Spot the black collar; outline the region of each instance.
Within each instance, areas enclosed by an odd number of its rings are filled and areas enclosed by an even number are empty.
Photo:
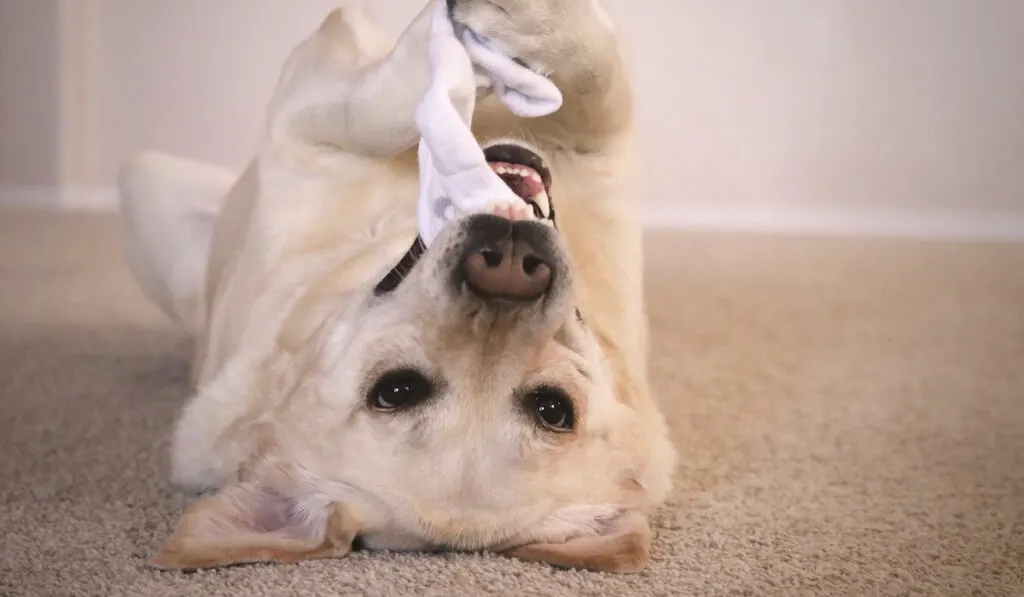
[[[377,296],[386,294],[396,289],[410,272],[422,255],[426,252],[427,248],[421,237],[418,234],[412,245],[396,266],[379,282],[374,291]]]

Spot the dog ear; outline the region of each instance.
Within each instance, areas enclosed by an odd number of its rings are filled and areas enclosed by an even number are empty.
[[[583,569],[593,571],[619,573],[634,573],[642,571],[648,565],[650,550],[650,529],[647,519],[643,514],[631,512],[619,519],[605,532],[595,536],[587,536],[571,539],[563,543],[537,543],[514,548],[504,553],[509,556],[528,561],[543,562],[557,567]]]
[[[296,500],[282,495],[254,481],[243,481],[197,501],[182,516],[175,531],[164,543],[161,550],[151,561],[152,566],[163,569],[193,570],[247,563],[292,563],[308,559],[340,557],[348,554],[357,533],[357,522],[344,504],[332,504],[315,512],[299,504]]]

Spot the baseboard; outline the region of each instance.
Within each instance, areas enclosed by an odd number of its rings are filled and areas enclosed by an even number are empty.
[[[1024,241],[1024,209],[1011,211],[921,210],[862,208],[766,207],[753,206],[731,207],[698,204],[668,205],[654,203],[646,206],[644,213],[645,225],[649,228],[815,235],[866,237],[879,237],[1017,242]]]
[[[109,212],[116,211],[118,207],[118,195],[115,187],[97,186],[80,186],[64,188],[48,186],[2,186],[0,190],[0,207],[12,207],[77,212]]]
[[[915,210],[859,208],[758,207],[754,206],[730,207],[697,204],[671,205],[653,203],[647,205],[643,213],[645,226],[654,229],[668,229],[841,236],[878,236],[900,238],[997,241],[1024,242],[1024,210],[999,212],[962,210]],[[113,187],[73,187],[65,189],[29,186],[25,187],[0,187],[0,206],[12,206],[50,210],[104,212],[116,211],[118,204],[117,190]]]

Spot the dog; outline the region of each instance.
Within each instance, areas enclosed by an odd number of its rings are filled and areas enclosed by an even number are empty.
[[[249,165],[238,175],[190,159],[147,150],[130,158],[120,172],[125,257],[144,294],[187,332],[193,343],[190,397],[175,426],[171,454],[171,482],[201,496],[188,509],[151,563],[165,569],[209,568],[244,563],[281,563],[343,556],[353,549],[487,551],[568,568],[618,572],[642,571],[650,560],[650,514],[670,492],[677,455],[649,385],[630,56],[621,34],[597,0],[446,0],[454,24],[491,40],[496,48],[555,81],[565,97],[560,111],[529,120],[513,116],[480,81],[473,131],[496,170],[519,193],[545,194],[558,227],[510,211],[473,214],[448,225],[428,249],[415,250],[417,179],[415,108],[429,82],[428,33],[433,0],[395,41],[384,34],[360,7],[338,7],[287,57],[269,104],[263,136]]]

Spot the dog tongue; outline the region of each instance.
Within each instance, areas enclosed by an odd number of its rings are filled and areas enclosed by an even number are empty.
[[[519,164],[497,161],[487,162],[508,187],[520,197],[528,200],[533,198],[546,190],[542,180],[535,170],[527,166]]]
[[[509,188],[519,196],[524,199],[531,199],[545,191],[543,183],[528,177],[523,177],[516,174],[508,173],[503,174],[499,173],[499,175]]]

